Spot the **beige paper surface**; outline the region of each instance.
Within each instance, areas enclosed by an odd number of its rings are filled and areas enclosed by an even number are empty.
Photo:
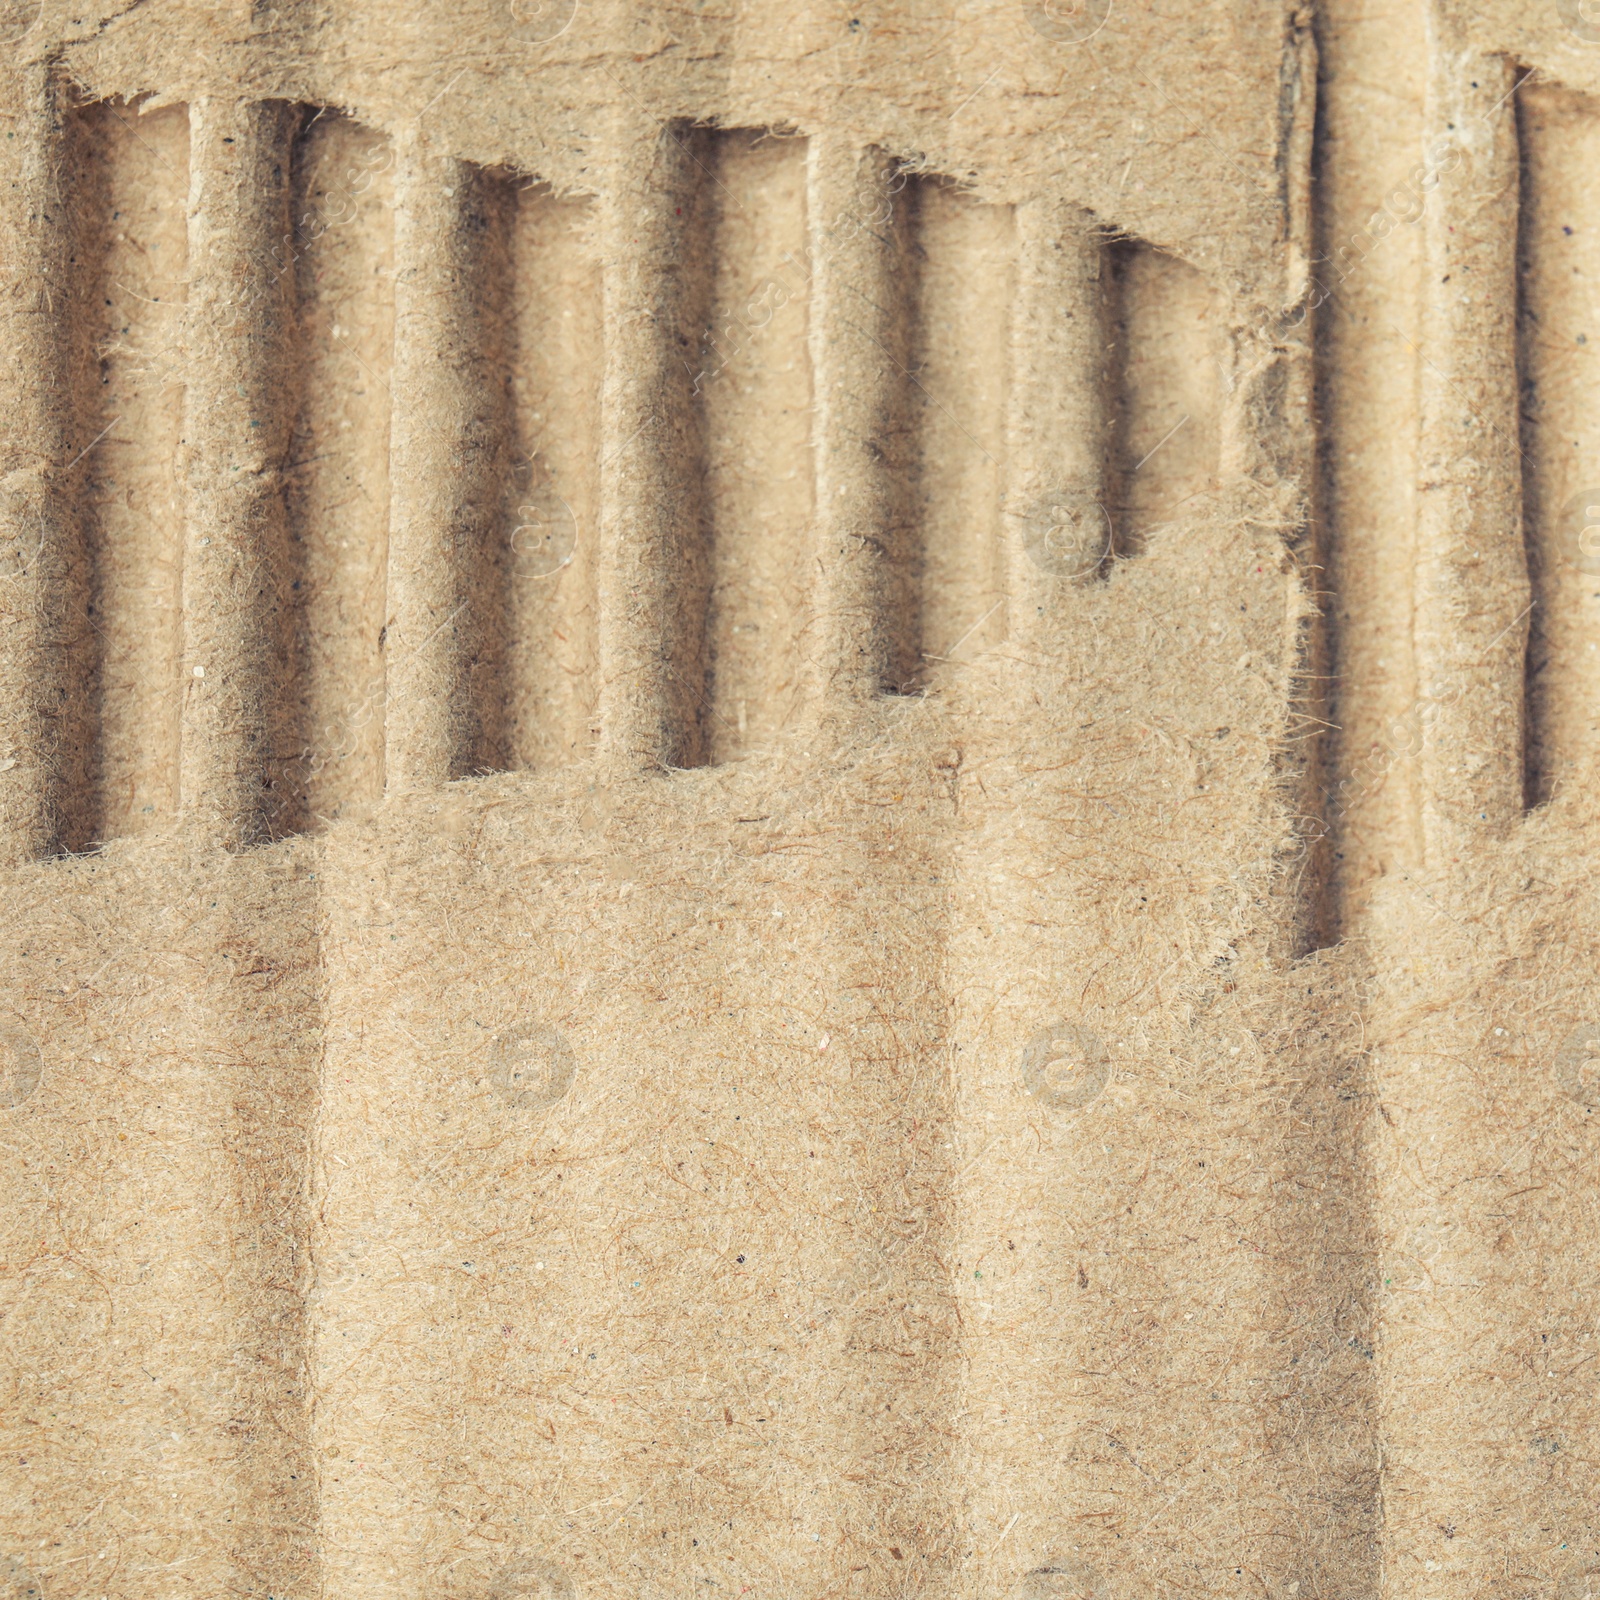
[[[562,3],[63,8],[26,0],[1,13],[0,949],[0,1597],[178,1597],[1020,1596],[1022,1600],[1584,1595],[1600,1580],[1596,1424],[1594,787],[1600,679],[1599,475],[1589,381],[1600,33],[1577,6],[1140,6],[1110,0],[779,7]]]

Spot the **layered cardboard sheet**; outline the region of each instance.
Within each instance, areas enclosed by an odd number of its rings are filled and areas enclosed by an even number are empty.
[[[0,1597],[555,1600],[714,1595],[1050,1600],[1583,1596],[1600,1587],[1595,779],[1600,735],[1599,27],[1576,0],[1167,6],[1119,0],[906,0],[854,6],[463,0],[458,4],[0,5],[0,1375]]]

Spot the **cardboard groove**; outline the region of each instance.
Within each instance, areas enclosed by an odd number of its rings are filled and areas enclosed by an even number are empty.
[[[1417,352],[1424,276],[1421,224],[1430,192],[1424,185],[1446,181],[1424,147],[1421,103],[1427,58],[1423,6],[1366,28],[1341,13],[1330,24],[1324,49],[1323,148],[1316,195],[1318,282],[1329,296],[1316,322],[1322,426],[1321,486],[1327,535],[1329,665],[1327,822],[1333,845],[1330,897],[1347,933],[1358,923],[1376,880],[1420,860],[1420,810],[1416,766],[1421,720],[1431,709],[1421,687],[1412,641],[1417,543]],[[1397,102],[1386,108],[1351,87],[1394,63]],[[1385,233],[1377,239],[1365,227],[1381,202]],[[1392,142],[1379,136],[1385,126],[1395,130]]]
[[[294,278],[290,253],[291,148],[301,112],[280,102],[237,103],[217,96],[190,109],[189,290],[181,472],[185,490],[181,593],[179,812],[191,826],[237,847],[298,828],[300,819],[282,727],[294,606],[286,582],[289,536],[284,474],[296,406]]]
[[[80,275],[73,318],[87,347],[79,381],[88,446],[81,500],[88,589],[88,657],[93,663],[81,712],[87,758],[80,772],[85,791],[65,843],[75,849],[172,823],[178,800],[182,486],[177,469],[183,423],[184,321],[188,274],[186,214],[189,184],[188,117],[183,106],[140,117],[133,107],[113,101],[73,114],[79,126],[72,188]]]
[[[1113,310],[1113,435],[1110,447],[1110,508],[1116,554],[1128,558],[1145,552],[1160,529],[1198,511],[1219,490],[1223,394],[1227,372],[1227,346],[1213,289],[1192,266],[1134,239],[1113,244],[1109,288]]]
[[[1374,978],[1370,1043],[1356,1077],[1379,1109],[1361,1148],[1374,1267],[1372,1416],[1382,1459],[1383,1518],[1371,1581],[1378,1594],[1491,1586],[1514,1567],[1554,1594],[1587,1588],[1596,1555],[1589,1470],[1563,1455],[1570,1432],[1589,1427],[1589,1400],[1532,1351],[1574,1347],[1595,1264],[1573,1223],[1592,1203],[1592,1187],[1572,1177],[1586,1139],[1565,1086],[1587,1030],[1589,983],[1565,965],[1580,954],[1548,901],[1536,916],[1546,931],[1483,936],[1489,923],[1546,872],[1561,882],[1592,854],[1593,805],[1578,798],[1583,714],[1573,715],[1586,655],[1571,550],[1580,530],[1557,498],[1583,459],[1582,294],[1569,241],[1584,224],[1581,98],[1565,87],[1593,77],[1567,29],[1485,7],[1416,6],[1375,20],[1336,4],[1327,22],[1323,211],[1329,288],[1322,334],[1334,571],[1339,887],[1345,938],[1368,951]],[[1401,65],[1389,78],[1371,71],[1380,56]],[[1530,1301],[1510,1285],[1539,1285]]]
[[[46,853],[71,829],[73,786],[68,777],[78,756],[74,672],[61,661],[62,644],[81,632],[82,572],[70,531],[75,433],[55,399],[71,382],[72,360],[51,290],[68,276],[72,251],[71,216],[58,171],[63,131],[48,67],[39,65],[21,73],[13,94],[17,112],[6,142],[4,305],[6,319],[4,485],[5,566],[0,571],[6,627],[0,638],[0,678],[8,708],[4,756],[8,781],[0,791],[0,854],[11,864]]]
[[[395,331],[390,428],[390,517],[385,630],[385,785],[392,792],[503,766],[502,660],[494,645],[503,625],[501,486],[511,447],[507,379],[503,357],[508,290],[505,180],[411,137],[398,151],[395,188]]]
[[[1032,642],[1048,637],[1062,603],[1063,584],[1092,579],[1103,571],[1113,549],[1107,478],[1110,437],[1110,302],[1102,283],[1108,272],[1104,237],[1096,219],[1080,207],[1052,197],[1027,201],[1016,210],[1017,256],[1007,440],[1008,608],[1010,636]]]
[[[190,173],[190,114],[180,105],[149,113],[117,100],[69,114],[64,135],[73,173],[65,200],[75,257],[60,310],[72,342],[74,427],[83,433],[70,535],[76,634],[61,645],[68,713],[55,761],[59,848],[82,851],[108,840],[171,826],[179,811],[241,844],[305,828],[311,807],[337,809],[339,798],[307,786],[339,752],[362,708],[381,733],[382,706],[370,676],[341,687],[327,657],[345,647],[344,603],[318,569],[333,494],[314,412],[331,398],[318,361],[332,328],[311,329],[330,243],[364,237],[359,229],[332,234],[326,204],[307,211],[288,174],[302,150],[336,141],[346,125],[314,121],[306,139],[296,137],[304,113],[279,105],[248,113],[274,126],[209,137],[206,167]],[[368,405],[360,435],[384,451],[388,417]],[[382,328],[367,361],[387,364]],[[355,392],[370,391],[356,360]],[[368,656],[382,617],[366,631]],[[227,415],[238,400],[252,416]]]
[[[602,755],[625,765],[684,768],[702,764],[705,745],[705,616],[709,583],[704,525],[704,438],[693,396],[696,373],[693,356],[708,318],[711,276],[705,250],[704,133],[679,125],[638,127],[630,109],[619,113],[612,137],[619,152],[617,171],[599,199],[602,247],[604,383],[602,388],[598,597],[598,720]]]
[[[510,623],[507,734],[509,763],[514,769],[540,771],[588,756],[594,744],[598,670],[596,602],[602,372],[600,265],[593,200],[555,195],[547,186],[516,178],[512,249],[514,344],[512,387],[515,456],[509,480]]]
[[[912,687],[917,670],[918,621],[907,546],[911,530],[907,367],[912,263],[908,258],[904,175],[889,152],[827,132],[808,141],[806,211],[813,268],[809,329],[815,412],[814,435],[820,635],[813,662],[812,702],[831,711],[850,707],[883,690]]]
[[[352,808],[370,807],[383,796],[385,715],[384,638],[389,521],[389,423],[393,400],[395,144],[346,117],[324,111],[308,114],[294,148],[293,197],[299,406],[285,471],[291,532],[291,589],[297,617],[286,748],[300,757],[291,779],[303,796],[302,827],[326,826]]]
[[[811,602],[814,520],[811,442],[812,377],[808,342],[810,272],[806,204],[806,141],[741,130],[716,130],[710,137],[708,172],[712,201],[712,293],[696,384],[707,437],[706,527],[712,567],[707,628],[708,760],[733,760],[793,733],[804,712],[805,659],[817,636]]]
[[[1431,356],[1421,370],[1417,574],[1415,633],[1420,687],[1434,700],[1438,714],[1423,721],[1419,758],[1423,860],[1445,858],[1475,834],[1501,835],[1523,815],[1524,771],[1523,723],[1528,590],[1521,524],[1522,493],[1515,317],[1519,173],[1513,63],[1462,48],[1453,22],[1435,19],[1425,127],[1431,141],[1453,134],[1462,158],[1455,182],[1438,188],[1423,227],[1428,290],[1424,300],[1423,338]]]
[[[935,686],[948,681],[1005,636],[1005,409],[1015,244],[1011,208],[964,192],[954,184],[923,178],[911,190],[916,209],[919,285],[912,400],[919,447],[917,456],[922,670],[923,680]]]
[[[1527,735],[1527,798],[1532,805],[1549,802],[1559,790],[1591,781],[1600,739],[1595,707],[1600,703],[1600,581],[1600,547],[1594,534],[1596,500],[1585,467],[1596,456],[1588,429],[1593,407],[1588,351],[1592,335],[1584,242],[1592,236],[1597,201],[1589,180],[1599,122],[1592,97],[1530,82],[1518,95],[1521,184],[1519,334],[1524,502],[1533,607],[1529,617]]]
[[[539,769],[584,757],[601,726],[600,479],[602,313],[583,281],[596,260],[590,208],[532,181],[389,140],[334,112],[267,108],[271,169],[233,177],[245,136],[222,136],[223,174],[197,173],[197,205],[184,227],[190,138],[186,109],[107,104],[78,114],[79,294],[99,335],[77,356],[90,424],[84,522],[75,726],[61,763],[66,849],[170,825],[180,806],[241,844],[316,828],[406,787],[494,771]],[[702,255],[667,269],[699,347],[690,396],[663,392],[618,452],[663,429],[682,435],[675,543],[657,534],[649,631],[641,614],[616,630],[622,656],[659,653],[658,759],[671,767],[730,760],[796,730],[850,680],[887,693],[920,688],[953,648],[969,652],[1007,633],[1000,574],[1009,537],[1045,588],[1140,550],[1152,521],[1215,489],[1219,424],[1203,284],[1183,265],[1129,244],[1110,255],[1092,218],[1044,211],[1033,250],[1052,265],[1075,232],[1087,277],[1033,289],[1010,209],[981,205],[875,151],[829,178],[804,139],[680,128],[664,139],[683,172],[671,237],[700,239]],[[246,396],[258,491],[233,528],[174,543],[180,504],[196,526],[243,458],[217,426],[222,391]],[[1018,416],[1087,455],[1084,495],[1048,487],[1001,425],[1009,358]],[[968,261],[1002,274],[980,343],[966,344]],[[842,503],[835,556],[813,573],[816,485]],[[219,335],[261,368],[208,374]],[[1058,317],[1086,341],[1077,370],[1059,365]],[[812,392],[837,369],[849,391],[837,420]],[[213,228],[206,196],[226,184],[240,214]],[[221,631],[205,613],[227,593],[234,610]],[[806,183],[833,212],[810,227]],[[208,275],[246,279],[244,290],[208,291]],[[695,366],[663,345],[666,371]]]

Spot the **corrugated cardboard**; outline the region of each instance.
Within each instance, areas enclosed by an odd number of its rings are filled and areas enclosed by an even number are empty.
[[[1586,374],[1600,32],[1576,6],[1138,6],[1119,0],[791,6],[468,0],[460,7],[18,3],[3,12],[4,564],[0,569],[0,1141],[0,1595],[66,1597],[1020,1596],[1027,1600],[1583,1595],[1600,1579],[1595,1421],[1593,797],[1600,484]]]

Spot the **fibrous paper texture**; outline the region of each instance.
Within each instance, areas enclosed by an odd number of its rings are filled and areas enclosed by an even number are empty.
[[[800,1597],[1587,1596],[1600,1577],[1596,1523],[1593,814],[1600,634],[1600,487],[1588,355],[1600,34],[1578,6],[1134,5],[1114,0],[771,7],[471,0],[455,7],[16,3],[2,11],[0,900],[0,1595],[26,1597]]]

